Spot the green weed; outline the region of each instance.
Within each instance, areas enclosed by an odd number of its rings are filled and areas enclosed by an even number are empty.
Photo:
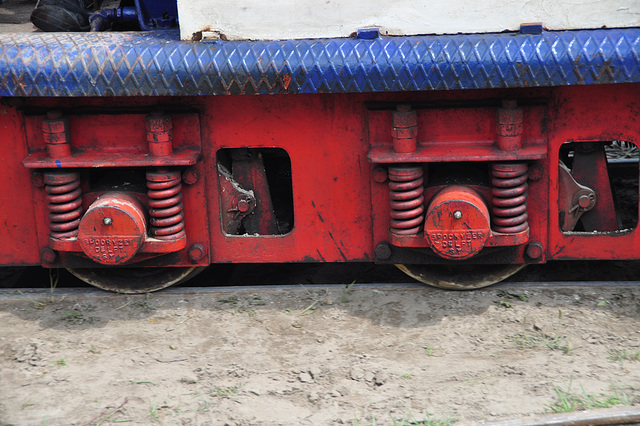
[[[155,404],[150,404],[149,411],[149,416],[153,422],[160,424],[161,424],[161,421],[159,417],[159,409],[157,405]]]
[[[232,304],[234,305],[238,303],[238,297],[234,295],[233,295],[226,298],[222,298],[217,301],[224,304]]]
[[[499,297],[506,299],[519,299],[520,301],[527,302],[529,297],[525,294],[521,293],[511,293],[505,290],[498,290],[497,295]]]
[[[237,394],[239,390],[239,386],[234,386],[232,387],[217,387],[210,391],[210,395],[219,397],[224,398],[229,397],[232,395]]]
[[[348,297],[352,292],[352,288],[356,282],[356,279],[349,284],[345,286],[339,299],[339,303],[347,303],[350,301]]]
[[[523,349],[529,349],[544,346],[552,350],[558,350],[567,355],[571,355],[573,348],[570,340],[565,336],[550,336],[546,334],[532,335],[525,333],[520,333],[513,336],[508,337],[508,339],[514,342],[518,346]]]
[[[640,351],[629,351],[625,349],[620,349],[614,350],[609,351],[608,359],[612,361],[616,361],[621,363],[624,361],[640,361]]]
[[[554,390],[556,394],[556,401],[549,406],[550,410],[554,413],[562,413],[600,408],[608,408],[615,405],[632,405],[633,399],[622,389],[612,385],[612,392],[608,394],[587,394],[582,385],[580,392],[571,392],[572,380],[570,380],[568,387],[564,390],[554,385]]]

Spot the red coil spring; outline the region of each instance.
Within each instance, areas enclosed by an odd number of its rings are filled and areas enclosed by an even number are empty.
[[[157,171],[146,173],[149,202],[149,211],[151,228],[150,232],[152,236],[158,239],[170,240],[179,239],[185,235],[183,209],[181,187],[181,175],[179,171]]]
[[[419,166],[400,166],[398,167],[390,167],[388,170],[390,192],[391,218],[390,232],[400,235],[409,235],[418,233],[424,219],[424,204],[423,169]]]
[[[71,238],[77,236],[82,213],[82,201],[80,183],[80,178],[78,172],[49,172],[44,174],[45,186],[48,201],[50,237],[55,238]]]
[[[492,193],[493,197],[492,202],[492,218],[493,228],[496,232],[503,233],[518,233],[528,229],[527,198],[527,181],[528,177],[527,173],[528,167],[526,163],[497,163],[492,165]]]

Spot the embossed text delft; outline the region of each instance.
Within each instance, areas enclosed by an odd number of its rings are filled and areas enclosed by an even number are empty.
[[[477,288],[505,278],[528,264],[567,259],[640,259],[638,224],[638,144],[640,140],[640,29],[558,30],[456,35],[388,36],[366,30],[351,38],[229,41],[199,33],[200,41],[181,41],[173,27],[177,17],[163,12],[164,22],[145,15],[138,26],[147,32],[29,33],[0,34],[0,121],[4,163],[0,171],[0,200],[4,225],[0,227],[0,263],[4,266],[33,265],[65,268],[97,287],[123,292],[146,292],[182,282],[209,264],[285,262],[372,262],[395,265],[421,281],[445,288]],[[135,10],[101,13],[104,23],[119,16],[136,17]]]

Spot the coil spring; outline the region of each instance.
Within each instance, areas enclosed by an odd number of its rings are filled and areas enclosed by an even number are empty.
[[[151,236],[159,239],[172,240],[181,238],[185,235],[183,209],[181,187],[181,175],[179,171],[164,171],[160,170],[155,172],[148,171],[146,175],[149,201],[150,229]]]
[[[55,238],[71,238],[77,236],[82,213],[82,201],[80,183],[80,178],[78,172],[50,172],[44,174],[45,188],[47,195],[49,218],[50,237]]]
[[[492,202],[492,218],[493,228],[496,232],[503,233],[518,233],[528,229],[527,198],[527,181],[528,177],[527,173],[528,167],[526,163],[497,163],[492,165],[492,193],[493,197]]]
[[[390,231],[399,235],[409,235],[418,233],[421,225],[424,219],[424,205],[423,168],[419,166],[402,166],[398,167],[390,167],[388,170],[390,193],[391,216]]]

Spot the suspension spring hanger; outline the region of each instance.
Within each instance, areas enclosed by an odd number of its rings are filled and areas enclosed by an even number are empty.
[[[182,195],[181,174],[179,170],[172,170],[165,168],[161,168],[154,171],[147,171],[146,175],[149,201],[150,233],[152,237],[163,240],[178,240],[185,237]],[[149,146],[149,152],[152,157],[165,157],[173,154],[173,128],[171,116],[162,112],[152,112],[146,118],[147,139]]]
[[[63,171],[49,171],[44,173],[45,190],[47,194],[47,206],[51,239],[63,239],[77,237],[78,229],[83,211],[82,206],[82,197],[80,177],[79,173],[71,170]],[[68,120],[63,115],[61,111],[53,110],[48,112],[42,123],[43,138],[45,143],[47,154],[51,159],[59,159],[71,156],[70,135]]]
[[[388,167],[388,173],[390,192],[391,217],[390,232],[399,235],[411,235],[418,234],[424,221],[424,165],[399,164]],[[415,152],[417,148],[417,136],[418,132],[417,113],[410,105],[400,103],[392,113],[392,132],[393,148],[396,153],[408,153]]]
[[[528,231],[527,193],[528,166],[526,162],[501,162],[492,164],[491,168],[492,182],[492,214],[491,220],[494,231],[506,234],[514,234]],[[518,107],[516,100],[504,99],[497,113],[497,146],[500,150],[510,152],[522,149],[523,117],[522,108]]]

